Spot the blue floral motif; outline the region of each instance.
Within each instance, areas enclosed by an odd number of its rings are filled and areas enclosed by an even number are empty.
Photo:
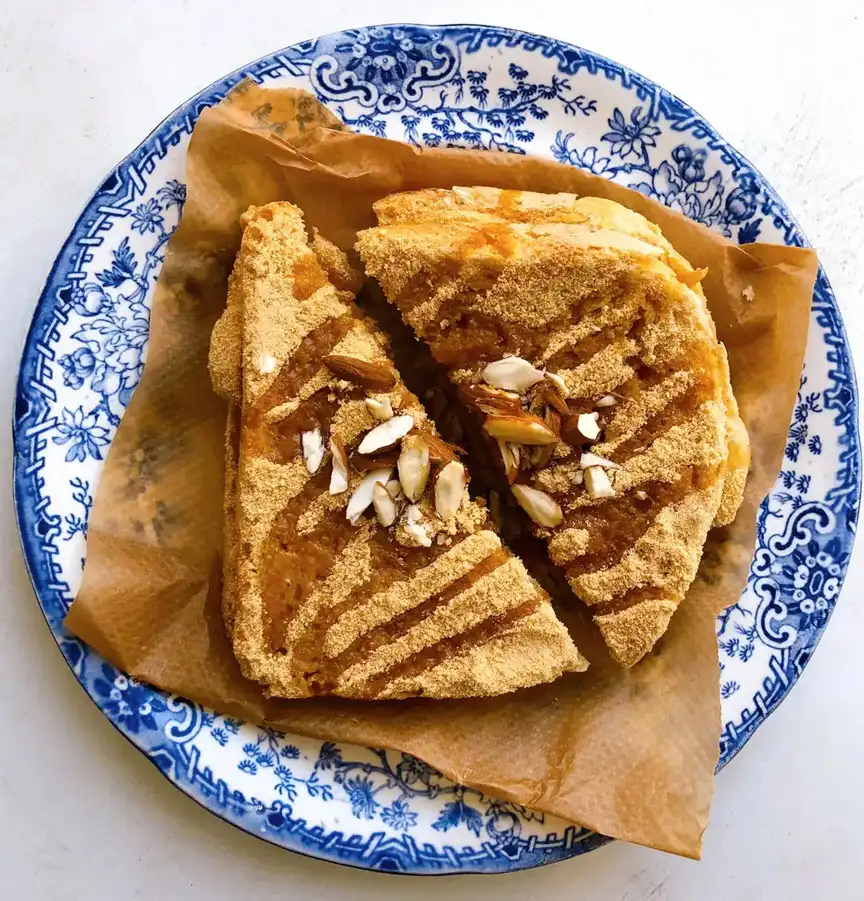
[[[90,283],[82,286],[76,286],[72,291],[71,297],[72,307],[77,314],[84,316],[97,316],[111,304],[110,298],[99,284]]]
[[[397,800],[391,806],[384,808],[381,812],[381,817],[384,823],[393,829],[399,831],[405,831],[415,826],[417,822],[417,814],[411,811],[405,801]]]
[[[706,178],[705,163],[707,152],[703,149],[694,152],[689,146],[681,144],[672,151],[673,164],[665,160],[654,172],[649,182],[640,182],[632,187],[691,218],[708,225],[718,224],[722,218],[723,181],[720,172],[716,171],[710,178]]]
[[[609,143],[612,154],[627,159],[631,154],[646,164],[649,162],[648,149],[656,146],[656,137],[661,134],[661,129],[651,123],[648,111],[643,111],[642,106],[636,106],[630,111],[629,121],[618,107],[608,121],[609,130],[600,139]]]
[[[821,440],[818,436],[814,436],[808,441],[809,436],[808,419],[812,413],[820,413],[823,409],[820,392],[811,392],[805,393],[805,387],[808,383],[808,379],[805,374],[801,380],[793,416],[793,422],[789,430],[788,439],[785,451],[786,458],[792,462],[798,462],[800,453],[805,446],[813,454],[818,456],[821,452]]]
[[[730,697],[740,689],[740,685],[732,679],[731,681],[726,682],[721,685],[721,697],[725,699]]]
[[[157,730],[156,716],[166,710],[165,702],[148,687],[104,664],[101,668],[101,678],[97,678],[93,684],[96,694],[103,699],[102,705],[107,712],[129,732],[136,733],[142,729]]]
[[[386,27],[375,27],[344,32],[331,46],[321,46],[322,53],[313,61],[310,74],[317,90],[326,99],[343,102],[351,99],[364,107],[381,113],[402,110],[409,100],[418,100],[424,88],[447,83],[457,73],[459,60],[452,47],[441,40],[441,34],[434,31],[421,31]]]
[[[95,356],[88,347],[82,347],[70,354],[61,357],[60,362],[64,372],[63,380],[65,385],[77,389],[83,386],[87,378],[93,374],[97,361]]]
[[[375,798],[375,789],[373,784],[368,778],[359,776],[352,779],[347,779],[343,784],[351,804],[352,814],[356,817],[370,820],[374,818],[379,805]]]
[[[800,615],[800,629],[822,628],[827,620],[839,593],[841,580],[848,558],[838,538],[831,538],[822,549],[818,541],[813,540],[793,551],[789,562],[783,568],[783,574],[792,586],[791,602],[788,606],[789,613]]]
[[[433,777],[439,774],[427,764],[417,758],[410,755],[403,755],[401,762],[398,764],[395,771],[398,778],[408,786],[412,786],[418,784],[429,785]]]
[[[171,179],[165,186],[159,189],[157,196],[162,202],[167,210],[173,206],[181,210],[185,203],[187,190],[184,184],[175,179]]]
[[[342,763],[342,758],[341,751],[334,742],[326,741],[322,744],[318,759],[315,764],[315,769],[327,770],[339,767]]]
[[[535,132],[526,126],[533,121],[542,121],[549,116],[549,103],[557,103],[567,115],[589,115],[596,112],[596,101],[581,94],[573,94],[569,79],[554,74],[548,82],[531,82],[529,72],[520,66],[512,65],[507,68],[511,84],[497,88],[494,104],[487,83],[488,72],[469,69],[464,76],[457,71],[442,86],[435,105],[417,103],[410,114],[401,115],[405,141],[435,147],[464,147],[525,153],[521,145],[534,140]],[[340,105],[338,112],[343,121],[355,129],[383,136],[386,132],[385,120],[366,113],[353,117]],[[471,101],[466,102],[465,93],[466,83]],[[421,131],[428,123],[432,130]]]
[[[587,147],[580,151],[573,143],[576,135],[572,132],[566,133],[560,130],[556,133],[556,140],[551,149],[553,156],[557,161],[584,169],[596,175],[603,175],[608,172],[612,173],[611,159],[599,155],[598,147]]]
[[[78,461],[82,462],[89,456],[100,461],[103,457],[101,449],[109,443],[109,430],[99,424],[98,409],[85,414],[81,406],[74,410],[64,409],[61,415],[61,420],[56,427],[57,434],[53,438],[54,443],[60,445],[69,445],[65,458],[66,462]]]
[[[137,206],[132,216],[132,229],[142,234],[151,233],[157,233],[163,230],[164,224],[164,218],[162,215],[162,208],[158,201],[154,198],[145,203]]]
[[[483,819],[480,813],[468,804],[461,797],[445,804],[438,819],[433,825],[434,829],[445,832],[459,825],[465,825],[470,831],[479,836],[483,823]]]
[[[146,252],[142,266],[131,246],[129,235],[124,237],[111,253],[111,266],[96,273],[96,280],[73,284],[70,293],[70,306],[83,320],[72,338],[81,346],[59,358],[65,384],[74,389],[88,386],[103,398],[101,408],[110,425],[116,425],[140,378],[144,363],[144,355],[149,334],[149,309],[144,301],[152,285],[156,267],[162,263],[161,250],[175,229],[165,229],[166,211],[174,207],[179,217],[186,195],[185,185],[173,178],[149,200],[136,206],[132,214],[132,230],[143,237],[152,235],[154,244]],[[75,460],[83,460],[89,455],[101,460],[101,455],[92,454],[92,444],[78,440],[74,447]],[[59,437],[64,439],[67,435],[58,425]],[[94,441],[98,449],[100,441],[98,436]]]
[[[68,540],[80,532],[86,539],[89,513],[93,503],[92,495],[90,493],[90,485],[88,481],[76,477],[68,481],[72,490],[72,499],[83,509],[81,514],[68,513],[64,518],[66,528],[65,539]]]

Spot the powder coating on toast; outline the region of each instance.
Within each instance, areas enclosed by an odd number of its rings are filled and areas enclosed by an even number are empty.
[[[528,513],[576,593],[588,604],[613,656],[624,666],[634,665],[654,646],[695,577],[709,528],[731,522],[741,502],[749,463],[749,440],[732,393],[725,350],[719,341],[699,282],[704,276],[674,250],[654,223],[610,200],[564,194],[548,195],[480,187],[424,190],[393,195],[374,204],[379,226],[359,234],[357,247],[367,271],[448,371],[466,405],[474,410],[520,504]]]
[[[319,236],[308,239],[300,210],[287,202],[247,210],[242,220],[243,238],[230,281],[227,309],[212,335],[210,367],[215,389],[229,400],[226,453],[224,616],[243,674],[262,683],[270,695],[292,698],[329,694],[366,699],[424,696],[441,698],[493,695],[548,681],[587,665],[554,613],[547,595],[498,539],[482,502],[470,500],[457,452],[440,439],[416,397],[406,389],[387,354],[386,340],[352,303],[358,280],[341,252]]]

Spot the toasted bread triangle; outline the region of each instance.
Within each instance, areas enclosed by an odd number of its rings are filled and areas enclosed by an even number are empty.
[[[369,508],[352,524],[345,516],[349,501],[366,474],[349,465],[347,492],[330,494],[333,436],[356,462],[358,440],[380,424],[364,401],[371,395],[392,405],[398,416],[412,416],[416,435],[435,435],[417,398],[407,391],[389,359],[383,337],[358,311],[347,288],[353,287],[348,260],[318,235],[310,247],[299,209],[286,202],[250,209],[243,218],[244,235],[230,283],[228,308],[210,346],[214,384],[230,401],[226,456],[226,533],[224,615],[243,674],[262,683],[271,695],[292,698],[329,694],[365,699],[423,696],[439,698],[493,695],[549,681],[587,666],[553,612],[547,595],[501,542],[487,518],[485,507],[464,494],[456,513],[444,520],[436,514],[431,489],[439,469],[433,471],[426,494],[415,502],[419,523],[407,522],[405,504],[393,525],[385,529]],[[383,378],[377,390],[351,380],[355,370]],[[332,355],[355,361],[354,367],[330,370],[325,360]],[[316,429],[324,452],[320,463],[302,449],[316,446]],[[430,546],[418,540],[413,526],[421,526]]]
[[[554,374],[566,389],[569,414],[598,413],[604,431],[591,451],[617,465],[605,475],[614,486],[612,496],[594,496],[585,487],[578,433],[565,431],[554,452],[531,457],[530,443],[519,456],[539,463],[508,476],[545,493],[561,508],[561,522],[554,527],[541,520],[535,530],[549,541],[552,559],[564,569],[572,587],[592,608],[612,654],[622,665],[631,666],[653,647],[694,578],[709,527],[729,523],[740,505],[749,462],[749,442],[729,381],[728,365],[699,283],[702,275],[672,248],[655,224],[612,201],[563,194],[547,195],[482,187],[427,190],[389,196],[375,205],[379,226],[360,233],[357,246],[366,268],[468,398],[475,397],[484,367],[510,353]],[[551,408],[535,387],[521,397],[539,416]],[[561,409],[552,410],[550,422],[563,428]]]

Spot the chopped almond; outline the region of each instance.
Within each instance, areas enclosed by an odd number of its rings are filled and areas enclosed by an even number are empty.
[[[381,482],[377,482],[373,485],[372,492],[372,503],[379,523],[384,527],[388,527],[394,523],[397,515],[397,507],[393,498]]]
[[[544,378],[544,372],[537,369],[529,362],[517,356],[510,356],[486,366],[481,374],[485,382],[497,388],[522,394],[529,388]]]
[[[435,505],[436,511],[443,519],[448,519],[455,515],[462,503],[464,492],[467,482],[464,465],[456,460],[444,466],[435,482]]]
[[[412,415],[404,414],[392,418],[371,430],[365,435],[358,448],[359,454],[370,454],[393,446],[405,436],[414,426],[414,419]]]
[[[552,529],[563,521],[563,513],[557,502],[545,492],[523,484],[515,484],[512,488],[515,497],[519,504],[536,524]]]
[[[599,466],[592,466],[584,470],[584,478],[586,487],[590,496],[596,499],[614,497],[615,493],[614,489],[605,470]]]
[[[397,464],[402,489],[409,501],[414,502],[421,496],[426,486],[430,471],[430,455],[429,446],[424,436],[416,435],[410,435],[403,438],[401,451]]]
[[[317,472],[322,462],[324,453],[324,446],[320,430],[316,427],[314,430],[303,432],[301,436],[301,440],[303,455],[308,472],[313,475]]]
[[[379,483],[386,485],[392,473],[392,468],[381,468],[372,471],[366,475],[356,488],[349,501],[346,511],[346,517],[353,525],[357,524],[361,515],[372,503],[374,486]]]
[[[374,418],[380,421],[387,421],[393,418],[394,414],[390,397],[385,395],[380,397],[372,397],[366,398],[365,403],[367,409]]]
[[[330,437],[329,447],[332,457],[332,468],[329,493],[335,495],[345,492],[349,488],[348,475],[348,464],[347,455],[341,437],[335,434]]]
[[[557,443],[558,437],[554,431],[540,418],[526,413],[517,416],[505,415],[489,416],[484,423],[484,428],[491,436],[516,444],[540,445]]]

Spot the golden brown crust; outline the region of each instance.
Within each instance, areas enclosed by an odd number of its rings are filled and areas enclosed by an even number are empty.
[[[516,480],[546,492],[561,510],[559,526],[535,529],[549,540],[552,558],[566,569],[572,587],[590,604],[597,605],[596,617],[616,658],[630,666],[652,647],[694,578],[709,527],[731,521],[740,503],[749,462],[749,443],[729,382],[728,365],[699,283],[704,275],[676,253],[655,224],[609,200],[482,188],[453,188],[413,192],[389,197],[375,204],[380,226],[360,233],[357,246],[367,270],[461,386],[479,381],[484,366],[511,353],[553,373],[567,394],[573,419],[612,395],[602,412],[603,434],[589,450],[616,463],[605,475],[615,487],[611,497],[587,491],[580,449],[560,442],[552,454],[532,456],[524,447]],[[522,398],[527,410],[542,412],[542,394],[529,388]]]
[[[299,210],[288,203],[250,209],[243,217],[244,235],[232,278],[231,308],[241,311],[242,408],[236,481],[231,478],[237,419],[230,412],[227,438],[225,618],[243,674],[261,682],[269,694],[292,698],[329,693],[358,698],[424,696],[449,697],[496,694],[544,681],[587,665],[552,612],[547,597],[489,527],[484,507],[463,492],[455,513],[442,519],[429,490],[414,505],[429,547],[418,541],[416,523],[402,516],[386,529],[374,521],[371,509],[353,525],[346,520],[346,505],[367,474],[348,464],[346,491],[330,494],[331,437],[353,456],[362,437],[382,423],[373,416],[368,401],[390,405],[397,417],[411,417],[415,433],[435,435],[421,405],[400,381],[385,391],[371,391],[352,379],[353,371],[377,367],[393,371],[382,336],[358,314],[345,290],[347,274],[334,274],[343,263],[320,239],[310,248]],[[225,327],[214,335],[210,371],[225,373],[238,352]],[[360,366],[327,368],[331,355],[358,361]],[[534,659],[528,667],[520,656],[530,645]],[[321,455],[310,463],[310,447]],[[342,279],[338,290],[330,277]]]
[[[678,605],[678,601],[662,600],[646,600],[638,603],[622,612],[598,616],[594,618],[613,657],[619,665],[626,667],[634,666],[652,649],[656,642],[665,632]]]
[[[356,295],[362,287],[365,279],[363,273],[352,266],[346,254],[338,247],[320,234],[317,229],[313,229],[313,236],[310,246],[331,283],[338,289]]]
[[[700,284],[701,276],[670,244],[656,225],[637,213],[613,201],[596,197],[579,197],[575,195],[509,191],[486,187],[457,187],[451,190],[430,189],[393,195],[377,202],[374,207],[380,224],[447,222],[482,221],[497,218],[511,222],[532,224],[569,223],[604,232],[617,232],[658,248],[663,260],[676,276],[690,287],[707,313],[705,298]],[[733,520],[741,503],[750,460],[750,441],[729,382],[725,348],[720,347],[726,369],[724,400],[728,419],[729,460],[723,497],[715,525],[726,525]]]

